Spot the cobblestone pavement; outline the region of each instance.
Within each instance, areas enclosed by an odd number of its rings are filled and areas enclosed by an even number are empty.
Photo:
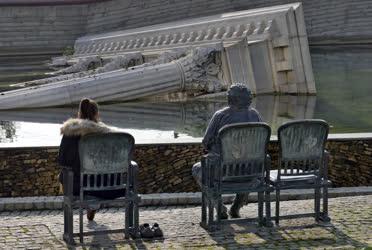
[[[146,207],[140,207],[140,222],[159,223],[165,234],[164,239],[150,240],[125,240],[122,234],[114,234],[85,237],[84,245],[69,246],[73,249],[156,249],[365,249],[372,249],[372,195],[366,196],[345,197],[330,199],[330,214],[333,222],[327,224],[315,223],[313,218],[282,220],[279,227],[268,228],[258,227],[255,223],[238,225],[231,223],[223,226],[222,230],[212,233],[207,232],[199,226],[200,216],[200,206]],[[56,210],[43,210],[45,211],[0,212],[0,249],[67,249],[66,244],[62,241],[63,219],[62,211]],[[94,222],[84,222],[86,230],[114,228],[118,228],[120,221],[124,220],[123,209],[116,208],[101,209],[97,214]],[[313,200],[281,202],[281,214],[291,213],[310,212],[313,206]],[[248,217],[256,216],[258,204],[254,203],[242,208],[242,215]],[[75,230],[77,231],[78,216],[74,216]]]

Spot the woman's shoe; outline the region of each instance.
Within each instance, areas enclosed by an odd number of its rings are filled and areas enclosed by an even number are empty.
[[[140,225],[140,234],[142,238],[152,238],[154,237],[154,233],[152,229],[151,229],[149,224],[147,223],[143,223],[145,224]]]
[[[152,230],[154,234],[154,237],[163,237],[163,232],[160,228],[158,224],[159,223],[154,223],[152,227]]]
[[[91,209],[87,209],[87,219],[90,221],[94,220],[95,215],[96,211],[96,210]]]

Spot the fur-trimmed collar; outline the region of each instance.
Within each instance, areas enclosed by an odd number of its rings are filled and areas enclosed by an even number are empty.
[[[61,134],[67,136],[83,136],[90,133],[107,133],[116,131],[114,129],[109,127],[105,124],[101,122],[96,123],[96,122],[89,120],[83,119],[71,118],[64,122],[64,123],[61,128]]]

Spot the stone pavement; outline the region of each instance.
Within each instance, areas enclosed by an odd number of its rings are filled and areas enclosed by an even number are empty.
[[[140,223],[146,222],[151,223],[158,222],[163,229],[165,234],[164,239],[148,240],[125,240],[122,234],[115,234],[85,237],[85,245],[70,246],[71,249],[197,249],[372,249],[372,195],[365,196],[343,197],[330,199],[330,214],[333,222],[327,224],[317,223],[311,218],[291,220],[282,220],[280,226],[271,228],[257,227],[255,223],[249,224],[237,225],[233,223],[223,226],[222,230],[212,233],[208,233],[198,225],[200,218],[200,206],[140,207]],[[44,210],[42,211],[24,211],[4,212],[0,213],[0,249],[68,249],[62,239],[63,219],[62,210]],[[99,211],[94,222],[89,223],[85,221],[85,230],[115,228],[119,226],[120,221],[124,220],[123,208],[106,208]],[[287,201],[281,202],[281,214],[289,213],[310,212],[313,206],[313,200],[301,200],[299,201]],[[257,204],[253,203],[242,209],[242,216],[252,217],[257,215]],[[78,216],[74,216],[75,230],[77,231]]]

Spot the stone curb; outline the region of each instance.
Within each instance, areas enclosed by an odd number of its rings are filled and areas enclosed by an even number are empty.
[[[4,211],[25,210],[57,210],[62,208],[63,196],[38,196],[36,197],[3,198],[0,198],[0,212]],[[165,193],[147,194],[141,195],[141,199],[140,206],[159,206],[182,205],[195,205],[201,203],[201,192],[195,193]],[[368,186],[364,187],[329,188],[329,198],[352,196],[371,195],[372,193],[372,186]],[[281,200],[299,200],[310,199],[314,197],[314,191],[310,189],[299,189],[297,190],[285,190],[281,191]],[[223,199],[225,203],[230,203],[233,201],[234,195],[223,195]],[[249,195],[249,202],[257,202],[257,193]],[[275,193],[271,193],[271,200],[275,199]]]

